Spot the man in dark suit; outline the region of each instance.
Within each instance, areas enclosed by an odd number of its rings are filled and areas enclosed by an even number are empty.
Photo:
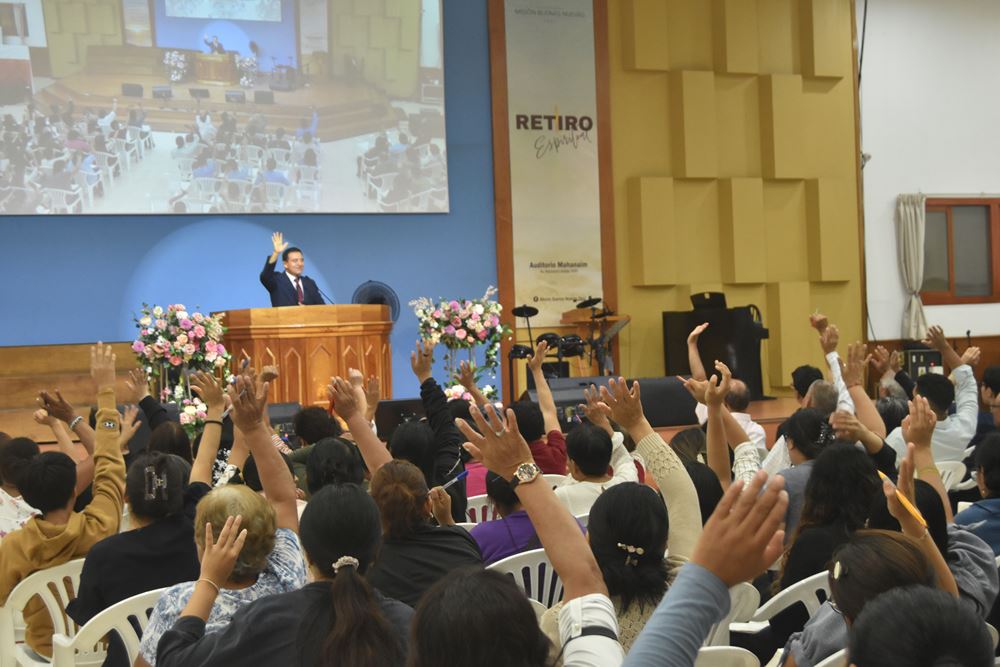
[[[283,236],[279,231],[272,234],[273,252],[269,257],[260,275],[260,282],[268,290],[272,307],[300,305],[316,305],[325,303],[314,280],[303,275],[304,265],[303,254],[299,248],[289,247],[288,243],[283,241]],[[274,271],[279,254],[283,261],[284,271],[279,273]]]
[[[223,54],[226,52],[223,46],[219,40],[218,36],[213,36],[211,40],[205,38],[204,43],[208,46],[211,53],[214,54]]]

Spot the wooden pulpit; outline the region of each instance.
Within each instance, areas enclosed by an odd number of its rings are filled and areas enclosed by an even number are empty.
[[[388,306],[346,304],[263,308],[227,311],[224,321],[227,331],[223,342],[232,355],[235,370],[244,358],[250,358],[252,366],[258,370],[268,365],[277,365],[280,376],[271,388],[269,399],[270,403],[297,402],[304,406],[328,404],[326,389],[331,376],[339,375],[346,378],[349,368],[358,368],[365,376],[374,375],[379,378],[384,398],[391,398],[391,349],[389,340],[392,324]]]

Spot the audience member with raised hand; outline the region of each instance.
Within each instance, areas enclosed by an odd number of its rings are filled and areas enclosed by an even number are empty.
[[[785,523],[785,535],[789,540],[794,533],[803,509],[806,487],[816,459],[825,447],[833,443],[835,437],[833,429],[824,413],[812,408],[802,408],[794,413],[785,423],[784,445],[787,449],[792,466],[777,473],[785,479],[785,489],[789,497],[788,510]]]
[[[366,400],[363,392],[343,378],[334,377],[328,387],[328,394],[335,407],[336,412],[346,423],[370,474],[374,474],[381,466],[392,460],[392,456],[387,448],[378,438],[372,430],[369,422],[365,420],[365,406]]]
[[[628,388],[623,377],[609,382],[607,386],[600,389],[602,400],[610,408],[614,421],[622,427],[637,444],[636,451],[643,458],[647,471],[652,476],[664,498],[670,521],[668,549],[672,557],[683,559],[690,558],[702,525],[696,490],[683,464],[674,452],[653,429],[644,415],[640,398],[641,389],[638,382],[633,382],[632,387]]]
[[[768,481],[766,473],[758,472],[748,486],[738,480],[730,486],[716,510],[705,526],[689,564],[682,568],[677,578],[635,642],[623,665],[631,667],[685,667],[694,665],[699,650],[712,627],[728,613],[730,606],[729,588],[754,577],[768,567],[781,554],[784,535],[780,529],[788,501],[780,477]]]
[[[734,378],[730,378],[727,391],[724,396],[725,405],[734,419],[744,431],[757,450],[760,458],[767,455],[767,435],[764,429],[759,423],[755,422],[747,411],[750,405],[750,392],[745,382]],[[692,330],[687,339],[689,364],[692,380],[703,382],[708,380],[697,345],[701,334],[709,327],[709,323],[703,323]],[[699,423],[704,424],[708,418],[708,409],[704,403],[700,402],[695,406],[695,413]]]
[[[434,344],[429,340],[418,341],[415,349],[411,354],[411,367],[420,384],[420,395],[427,421],[411,421],[398,425],[389,441],[389,450],[394,458],[410,461],[421,470],[429,487],[443,486],[465,470],[461,458],[463,437],[456,427],[445,394],[432,375]],[[463,521],[467,505],[465,481],[460,480],[446,488],[452,500],[452,515],[456,521]]]
[[[213,547],[208,537],[197,589],[181,616],[159,643],[158,662],[161,666],[231,665],[248,663],[280,667],[292,664],[308,667],[337,664],[363,667],[402,666],[405,662],[412,609],[372,588],[364,578],[378,554],[381,533],[378,509],[370,496],[356,484],[326,486],[314,495],[302,516],[301,537],[312,580],[301,589],[263,598],[236,612],[226,627],[214,632],[205,627],[221,582],[227,579],[239,552],[239,517],[230,517]]]
[[[434,525],[431,521],[434,505],[424,474],[411,462],[395,458],[380,467],[372,474],[370,490],[381,515],[384,539],[378,559],[367,575],[370,583],[383,593],[415,607],[424,592],[456,568],[467,566],[481,566],[482,559],[477,543],[464,528],[452,525]]]
[[[488,400],[480,389],[476,380],[476,370],[472,363],[466,360],[462,360],[459,365],[459,380],[462,385],[471,396],[475,405],[482,407],[488,403]]]
[[[68,425],[69,431],[77,436],[81,445],[85,448],[89,455],[93,456],[96,443],[96,432],[84,416],[78,414],[73,406],[64,399],[60,391],[57,389],[51,393],[44,391],[40,392],[37,401],[40,408],[44,409],[49,416],[56,418]]]
[[[533,458],[544,474],[567,474],[567,459],[565,438],[561,429],[555,402],[542,368],[548,348],[547,343],[543,340],[536,347],[532,358],[528,360],[527,367],[533,378],[538,400],[537,404],[530,401],[515,401],[508,407],[516,413],[521,434],[529,444]]]
[[[747,484],[760,467],[759,451],[742,427],[730,413],[725,404],[730,392],[732,380],[731,372],[727,366],[721,362],[715,361],[715,368],[717,373],[707,380],[701,381],[691,379],[685,381],[685,387],[700,404],[707,407],[706,420],[706,456],[708,464],[718,478],[724,489],[728,487],[733,478],[741,479]],[[733,449],[733,461],[730,465],[729,448]]]
[[[864,343],[857,342],[850,345],[848,349],[848,357],[846,362],[841,361],[842,377],[852,401],[855,415],[868,429],[882,439],[887,435],[885,425],[873,402],[864,389],[864,370],[866,366],[867,348]]]
[[[221,530],[230,516],[241,516],[247,537],[232,573],[224,580],[215,583],[221,587],[207,620],[206,632],[213,632],[224,628],[238,609],[260,598],[301,588],[306,576],[299,540],[296,534],[298,523],[294,482],[286,464],[271,443],[265,415],[268,390],[267,383],[259,384],[252,372],[238,378],[229,388],[234,425],[255,457],[266,498],[243,485],[224,485],[213,489],[198,504],[193,526],[200,559],[204,557],[206,541],[206,525],[210,524],[214,530]],[[162,635],[172,627],[196,589],[195,580],[170,587],[158,600],[143,634],[138,665],[142,667],[142,659],[151,666],[156,664],[158,644]],[[217,395],[215,386],[205,386],[205,397]]]
[[[867,604],[883,593],[898,588],[912,586],[936,586],[935,572],[917,541],[896,532],[881,530],[860,530],[834,552],[827,566],[831,596],[813,615],[803,630],[792,635],[782,652],[781,664],[785,667],[812,667],[848,646],[848,627],[853,624]]]
[[[913,462],[913,474],[932,486],[941,498],[947,520],[950,524],[953,520],[950,500],[941,475],[934,461],[931,446],[937,420],[926,398],[916,395],[909,405],[910,409],[909,414],[902,422],[901,429],[904,439],[912,446]]]
[[[150,431],[154,430],[162,424],[171,421],[166,409],[160,401],[152,397],[149,391],[148,379],[145,372],[141,369],[132,369],[125,378],[125,385],[128,392],[127,400],[131,403],[137,404],[144,413]]]
[[[485,565],[490,565],[509,556],[526,551],[540,548],[541,544],[538,538],[536,530],[515,491],[507,480],[493,471],[487,471],[486,476],[486,493],[498,515],[496,519],[477,523],[470,532],[480,548]]]
[[[827,326],[820,328],[814,324],[819,332],[819,341],[827,363],[830,374],[830,382],[836,390],[838,399],[837,409],[855,413],[855,407],[842,374],[842,362],[837,352],[840,340],[840,335],[838,326],[832,323]],[[821,314],[819,317],[826,319]]]
[[[626,482],[638,482],[638,472],[631,456],[624,446],[624,436],[620,433],[609,434],[603,427],[592,423],[581,423],[566,436],[568,468],[569,474],[556,490],[556,495],[567,507],[574,516],[589,514],[591,507],[600,495],[611,487]]]
[[[913,384],[908,375],[902,372],[896,361],[897,352],[891,352],[882,345],[876,345],[866,359],[878,376],[878,396],[909,400],[912,396]]]
[[[77,483],[75,462],[63,452],[45,452],[32,459],[17,478],[18,489],[27,503],[42,513],[0,540],[0,605],[4,604],[13,588],[29,574],[85,556],[98,541],[118,532],[122,514],[125,468],[118,442],[120,419],[115,400],[115,356],[111,347],[99,343],[91,349],[91,375],[97,387],[97,422],[94,465],[93,499],[82,512],[73,512]],[[44,656],[51,655],[52,622],[42,601],[36,597],[24,608],[26,626],[25,641],[32,650]]]
[[[978,403],[976,381],[971,367],[959,356],[948,342],[941,327],[933,326],[928,329],[927,338],[924,343],[941,353],[944,365],[951,369],[955,384],[945,376],[934,373],[925,373],[916,380],[915,394],[927,399],[937,419],[931,444],[934,461],[963,461],[965,451],[976,432],[978,417]],[[906,453],[906,439],[900,427],[887,435],[886,442],[897,452],[897,463]],[[951,415],[947,414],[953,401],[956,405],[956,412]]]
[[[465,446],[472,456],[490,470],[511,481],[536,530],[548,558],[564,586],[563,607],[558,619],[565,667],[619,665],[623,654],[617,635],[616,614],[598,566],[576,521],[559,501],[532,457],[531,448],[519,430],[515,410],[507,409],[505,419],[489,404],[484,413],[474,407],[469,411],[479,432],[462,419],[457,423],[469,441]],[[532,608],[511,579],[488,571],[469,574],[459,579],[447,578],[430,590],[417,610],[411,643],[411,664],[422,666],[437,665],[444,667],[475,664],[543,666],[548,662],[548,645],[537,625],[526,623]],[[460,642],[458,646],[436,646],[435,640],[443,636],[449,626],[454,628],[461,618],[465,628],[478,636],[488,632],[495,640],[490,642]],[[491,594],[504,601],[493,605],[483,604]],[[502,619],[495,614],[503,608],[510,619]]]
[[[38,409],[32,415],[35,422],[49,427],[55,437],[58,450],[73,459],[76,465],[76,481],[75,495],[79,496],[90,486],[94,477],[94,461],[91,453],[84,448],[78,448],[73,444],[69,429],[65,422],[52,416],[44,409]],[[122,421],[123,433],[127,426],[127,421]]]

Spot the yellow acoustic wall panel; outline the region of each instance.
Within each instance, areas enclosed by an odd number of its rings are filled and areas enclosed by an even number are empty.
[[[49,58],[53,77],[59,78],[82,71],[86,64],[88,46],[111,46],[123,44],[120,0],[43,0],[42,5],[44,17]]]
[[[763,202],[763,184],[760,178],[729,178],[719,182],[720,242],[721,276],[726,283],[765,283],[767,278],[766,263],[767,249]]]
[[[855,96],[852,77],[851,0],[624,0],[609,3],[609,35],[612,150],[618,278],[618,309],[633,319],[621,338],[622,371],[631,376],[663,375],[662,311],[690,309],[689,295],[705,290],[725,292],[730,306],[759,305],[772,338],[762,345],[764,391],[787,396],[791,370],[805,362],[822,367],[823,357],[807,318],[818,307],[840,326],[844,341],[862,337]]]
[[[411,97],[415,95],[419,86],[420,0],[328,0],[328,17],[331,40],[330,67],[335,77],[344,75],[348,57],[352,57],[363,63],[365,79],[384,89],[390,96]]]
[[[760,102],[761,106],[760,115],[764,177],[777,179],[802,177],[803,173],[803,146],[802,141],[805,120],[802,113],[802,80],[800,76],[773,74],[762,77],[761,82]]]
[[[730,74],[756,74],[759,70],[759,59],[757,3],[745,0],[714,0],[715,72]]]
[[[674,179],[662,177],[647,177],[632,180],[628,185],[628,206],[635,223],[630,229],[632,254],[629,260],[630,270],[630,283],[637,286],[670,285],[677,282],[676,231],[674,208]]]
[[[675,139],[673,143],[675,175],[689,178],[708,178],[716,176],[717,170],[715,103],[715,90],[714,77],[711,72],[695,71],[675,71],[671,77],[671,129]]]
[[[852,65],[851,54],[838,47],[846,39],[851,39],[850,28],[850,7],[837,0],[802,0],[801,8],[802,34],[801,40],[803,72],[806,76],[817,77],[843,77],[852,75]]]
[[[622,0],[621,5],[622,18],[628,27],[623,37],[624,67],[633,70],[666,70],[669,64],[669,54],[666,37],[667,13],[666,3],[661,0]]]

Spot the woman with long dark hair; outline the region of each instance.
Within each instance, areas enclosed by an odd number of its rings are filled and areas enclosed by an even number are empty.
[[[303,514],[299,530],[313,581],[297,591],[265,597],[237,612],[222,631],[205,634],[204,623],[216,595],[215,582],[226,580],[225,564],[220,568],[214,553],[239,531],[239,520],[230,519],[214,545],[207,539],[200,581],[207,582],[190,601],[173,628],[163,635],[158,647],[158,666],[228,664],[327,666],[379,667],[403,664],[412,609],[377,592],[364,579],[379,550],[381,531],[378,507],[364,489],[354,483],[325,486],[313,496]]]

